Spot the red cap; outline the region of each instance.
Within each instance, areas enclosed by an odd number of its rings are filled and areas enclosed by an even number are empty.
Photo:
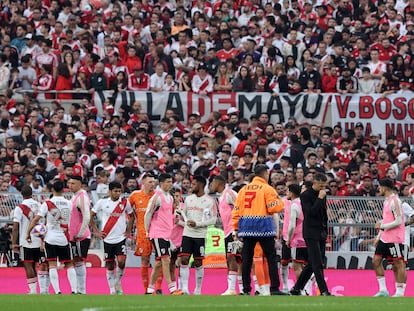
[[[108,113],[112,115],[114,113],[114,109],[113,105],[109,105],[105,107],[105,109]]]
[[[346,171],[342,170],[337,173],[336,174],[337,177],[342,179],[345,180],[347,175]]]
[[[356,183],[353,181],[350,180],[346,182],[346,185],[348,185],[356,187]]]
[[[372,179],[372,175],[370,174],[366,174],[362,176],[362,180],[369,178],[367,179]]]

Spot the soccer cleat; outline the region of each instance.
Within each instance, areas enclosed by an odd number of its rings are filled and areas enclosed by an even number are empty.
[[[287,289],[282,289],[282,292],[286,294],[287,295],[289,295],[289,290]]]
[[[326,291],[326,292],[321,293],[321,296],[335,296],[330,293],[331,292]]]
[[[292,288],[289,293],[291,294],[289,295],[295,296],[299,296],[301,295],[301,291],[294,288]]]
[[[388,297],[389,295],[388,291],[380,291],[373,296],[375,297]]]
[[[228,289],[220,295],[224,296],[228,296],[237,295],[237,292],[233,290]]]
[[[270,292],[270,295],[288,295],[288,294],[282,291],[278,290]]]
[[[160,289],[158,289],[155,291],[157,295],[162,295],[162,290]]]
[[[404,297],[404,294],[396,293],[392,296],[393,298]]]
[[[180,290],[175,290],[171,292],[170,295],[176,296],[183,295],[184,295],[184,292]]]
[[[239,295],[250,296],[250,292],[240,292]]]
[[[254,294],[255,296],[259,296],[261,294],[257,289]]]

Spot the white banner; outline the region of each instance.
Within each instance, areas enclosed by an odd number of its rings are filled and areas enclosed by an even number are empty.
[[[158,125],[160,120],[164,116],[166,109],[173,108],[183,122],[186,123],[188,115],[194,112],[199,112],[201,116],[201,122],[207,122],[210,112],[217,111],[224,115],[229,107],[237,107],[240,111],[242,117],[249,118],[254,114],[259,115],[265,112],[270,118],[270,122],[274,123],[286,123],[289,117],[294,116],[297,120],[299,124],[313,124],[324,125],[327,109],[327,104],[331,94],[304,94],[292,95],[284,94],[274,97],[269,93],[213,93],[208,96],[203,96],[190,92],[123,92],[116,95],[115,102],[115,111],[114,116],[118,114],[119,109],[122,105],[126,105],[130,106],[134,101],[140,101],[154,125]],[[111,92],[95,92],[94,102],[96,106],[100,108],[106,97],[111,96]]]
[[[414,93],[410,92],[402,94],[395,94],[383,96],[382,94],[364,95],[346,95],[332,94],[332,98],[331,102],[332,106],[332,125],[340,124],[343,130],[352,129],[358,121],[364,125],[364,134],[367,138],[372,133],[376,133],[381,135],[381,140],[385,142],[386,137],[390,135],[395,135],[399,141],[414,144],[414,126],[413,122],[414,116]]]

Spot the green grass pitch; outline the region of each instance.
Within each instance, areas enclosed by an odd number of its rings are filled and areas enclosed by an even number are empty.
[[[237,311],[261,311],[269,310],[276,311],[283,310],[318,311],[331,310],[335,311],[384,310],[397,311],[402,310],[406,311],[412,309],[414,305],[414,298],[397,298],[383,297],[379,298],[365,297],[300,297],[276,296],[266,297],[244,296],[166,296],[123,295],[125,296],[93,295],[0,295],[1,310],[8,311],[113,311],[146,310],[191,311],[195,310],[206,311],[214,310]]]

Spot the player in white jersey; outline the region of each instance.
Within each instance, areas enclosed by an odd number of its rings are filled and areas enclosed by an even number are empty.
[[[64,184],[60,181],[55,181],[52,188],[53,197],[42,204],[38,213],[32,221],[27,230],[26,235],[26,240],[30,243],[32,243],[30,232],[42,217],[46,217],[47,232],[45,238],[45,249],[46,259],[49,265],[49,273],[52,286],[56,294],[61,294],[57,269],[57,260],[64,264],[67,270],[67,276],[70,283],[72,294],[76,293],[77,287],[76,274],[73,262],[73,258],[69,241],[69,235],[68,228],[72,206],[71,202],[63,197]]]
[[[77,289],[77,293],[82,294],[86,294],[86,269],[85,262],[90,244],[90,236],[91,238],[89,227],[91,202],[88,193],[82,189],[82,180],[81,176],[72,176],[68,181],[68,186],[71,192],[74,194],[72,200],[72,209],[69,228],[70,237],[70,241],[72,249],[77,280],[78,285]]]
[[[194,265],[196,269],[196,287],[194,291],[194,295],[200,295],[204,273],[202,262],[205,255],[205,238],[207,231],[207,227],[216,223],[217,217],[217,207],[214,199],[203,192],[206,185],[206,179],[201,176],[194,176],[191,186],[192,194],[185,199],[182,215],[186,224],[184,228],[181,250],[179,255],[181,260],[180,274],[182,285],[182,290],[185,294],[189,294],[188,285],[188,281],[190,272],[188,264],[190,256],[193,255],[194,261]]]
[[[127,252],[126,251],[126,238],[130,236],[134,220],[134,211],[126,198],[121,198],[122,190],[122,185],[118,182],[111,182],[109,185],[109,198],[100,199],[92,209],[90,223],[95,236],[103,239],[104,243],[105,260],[107,270],[106,274],[110,292],[110,294],[123,294],[121,282],[124,272]],[[94,220],[94,216],[100,212],[102,228],[99,230]],[[115,258],[117,262],[117,270],[115,276]],[[129,220],[127,220],[127,213],[129,216]]]
[[[26,232],[28,227],[40,208],[40,203],[36,201],[32,198],[32,188],[27,185],[22,187],[21,193],[23,197],[23,200],[21,204],[15,208],[13,215],[12,245],[14,252],[20,253],[22,262],[25,269],[27,282],[30,294],[37,294],[37,276],[39,280],[40,293],[47,293],[48,287],[48,281],[47,264],[44,258],[44,254],[41,250],[42,246],[42,240],[39,238],[32,235],[32,243],[28,243],[25,239]],[[36,263],[40,263],[38,277],[36,270]]]
[[[228,273],[228,286],[226,291],[221,295],[236,295],[236,287],[238,272],[241,261],[240,242],[234,241],[232,233],[233,233],[232,220],[232,212],[237,195],[237,193],[227,186],[225,178],[220,175],[216,175],[209,186],[210,193],[219,193],[218,206],[219,213],[222,221],[225,240],[225,245]]]

